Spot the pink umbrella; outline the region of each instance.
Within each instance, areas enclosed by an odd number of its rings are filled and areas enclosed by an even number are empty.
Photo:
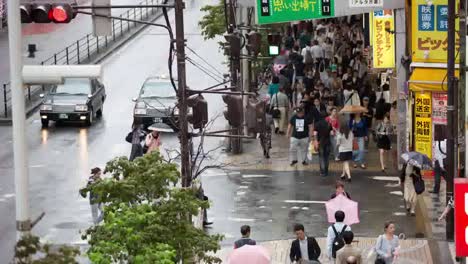
[[[345,217],[344,222],[346,225],[350,225],[354,224],[359,223],[358,207],[358,203],[349,199],[343,195],[338,195],[334,198],[325,203],[327,213],[328,223],[335,223],[335,212],[340,210],[345,213]]]
[[[245,245],[240,248],[236,249],[229,255],[228,260],[228,264],[270,264],[271,260],[269,252],[263,247],[258,245],[253,246],[251,245]]]

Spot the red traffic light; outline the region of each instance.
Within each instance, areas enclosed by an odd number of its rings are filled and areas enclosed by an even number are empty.
[[[20,6],[21,16],[21,23],[48,23],[52,22],[57,23],[68,23],[76,16],[71,5],[67,3],[62,4],[24,4]]]

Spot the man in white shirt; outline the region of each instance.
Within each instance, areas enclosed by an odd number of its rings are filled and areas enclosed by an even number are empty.
[[[328,228],[327,241],[327,252],[330,259],[334,259],[333,254],[333,244],[336,236],[335,232],[333,228],[334,227],[337,233],[341,234],[344,231],[351,231],[351,230],[350,226],[345,225],[343,222],[345,218],[345,213],[342,211],[336,211],[335,214],[335,220],[337,221]]]

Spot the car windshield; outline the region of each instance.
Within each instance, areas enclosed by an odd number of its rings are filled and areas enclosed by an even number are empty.
[[[176,94],[170,82],[163,82],[150,80],[145,83],[141,91],[140,97],[144,99],[145,98],[176,98]]]
[[[57,94],[71,94],[69,95],[87,94],[85,95],[91,94],[91,86],[90,81],[89,79],[79,78],[72,78],[70,79],[65,79],[64,84],[59,85],[54,88],[52,92],[52,93]]]

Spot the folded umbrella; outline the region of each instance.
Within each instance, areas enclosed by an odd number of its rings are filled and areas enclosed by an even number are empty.
[[[402,154],[401,157],[405,162],[419,168],[423,170],[429,170],[432,168],[432,164],[431,159],[426,155],[418,152],[412,151],[414,152],[407,152]]]
[[[270,254],[264,247],[257,245],[254,246],[250,245],[245,245],[235,250],[228,256],[228,264],[271,264],[271,259]]]
[[[325,203],[328,221],[330,223],[336,223],[335,216],[336,211],[343,211],[345,214],[344,224],[349,225],[355,224],[360,222],[359,220],[358,207],[358,203],[349,199],[343,195],[338,195],[334,198]]]

